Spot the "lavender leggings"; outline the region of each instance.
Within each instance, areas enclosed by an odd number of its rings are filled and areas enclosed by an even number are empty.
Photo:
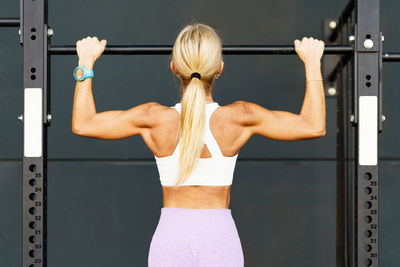
[[[148,257],[148,267],[244,267],[244,262],[243,251],[237,229],[231,213],[231,209],[189,209],[166,207],[161,208],[161,215],[158,224],[151,241]]]

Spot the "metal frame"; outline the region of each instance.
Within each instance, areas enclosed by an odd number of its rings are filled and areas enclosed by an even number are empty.
[[[378,198],[378,135],[382,130],[382,61],[400,61],[400,53],[382,53],[383,36],[379,29],[379,0],[350,0],[329,33],[325,22],[325,36],[326,44],[324,54],[337,55],[324,72],[328,84],[335,88],[333,95],[337,96],[337,190],[337,255],[336,266],[371,266],[378,267]],[[54,32],[47,25],[48,0],[20,0],[20,18],[0,18],[0,27],[20,27],[20,43],[23,47],[23,66],[24,112],[19,118],[23,123],[23,176],[22,265],[32,267],[47,267],[47,128],[51,123],[50,106],[50,55],[76,55],[76,46],[50,46],[50,38]],[[239,55],[260,54],[267,55],[296,54],[294,45],[276,46],[261,45],[255,46],[236,45],[238,46],[223,46],[223,54]],[[108,45],[102,54],[170,54],[173,46],[116,46]],[[348,44],[349,36],[353,42]]]

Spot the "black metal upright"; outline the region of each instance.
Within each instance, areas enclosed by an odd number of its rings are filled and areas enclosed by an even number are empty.
[[[23,126],[23,158],[22,162],[23,172],[23,194],[22,209],[23,213],[22,228],[22,265],[25,267],[43,267],[47,266],[46,254],[47,248],[47,174],[47,127],[44,126],[47,124],[47,85],[48,80],[47,75],[47,0],[21,0],[21,21],[20,25],[21,35],[20,41],[23,46]]]
[[[355,266],[369,266],[378,267],[378,225],[378,201],[379,197],[378,186],[378,136],[382,118],[381,109],[382,101],[380,93],[381,88],[382,42],[382,35],[379,28],[379,20],[380,0],[356,0],[355,50],[354,54],[355,62],[355,107],[354,122],[356,126],[356,158],[355,162],[356,166],[357,189],[353,191],[356,195],[357,210],[355,216],[356,225],[355,234],[355,244],[356,251]]]

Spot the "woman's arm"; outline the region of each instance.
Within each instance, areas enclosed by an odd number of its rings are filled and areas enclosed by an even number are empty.
[[[161,105],[155,102],[151,102],[136,106],[128,110],[114,110],[97,113],[92,91],[92,78],[87,78],[82,81],[76,81],[72,115],[72,132],[81,136],[103,139],[121,139],[135,135],[142,134],[143,129],[152,128],[157,121],[150,109]],[[95,61],[105,49],[106,40],[99,42],[96,37],[89,37],[81,40],[76,43],[79,60],[78,64],[88,69],[93,69]]]
[[[311,81],[306,82],[306,90],[301,111],[300,114],[311,126],[317,132],[323,133],[325,136],[326,127],[325,123],[326,119],[326,114],[325,99],[323,82],[317,79],[322,79],[321,68],[321,64],[319,59],[313,59],[306,60],[304,64],[305,64],[306,79]]]
[[[76,81],[75,91],[74,95],[72,117],[72,132],[76,133],[80,132],[82,127],[96,114],[96,109],[92,91],[92,78],[87,78],[82,81]],[[90,58],[79,58],[78,65],[84,67],[88,69],[93,69],[94,64],[94,60]]]
[[[276,140],[287,140],[285,141],[317,138],[324,136],[326,132],[325,119],[325,99],[323,86],[323,82],[316,79],[322,79],[320,59],[323,53],[324,47],[324,42],[311,38],[303,38],[303,41],[296,40],[294,42],[297,54],[304,63],[306,80],[311,80],[306,83],[306,90],[304,99],[300,114],[277,110],[270,110],[254,103],[243,101],[238,101],[239,109],[243,115],[236,118],[244,118],[239,122],[247,128],[247,132],[248,136],[259,135]]]

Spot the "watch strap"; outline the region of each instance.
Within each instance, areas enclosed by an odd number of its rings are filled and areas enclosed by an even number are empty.
[[[93,70],[85,68],[85,67],[79,65],[79,66],[76,67],[73,72],[73,77],[74,75],[75,80],[80,81],[82,81],[87,78],[92,78],[94,77],[94,73]],[[81,68],[83,71],[83,77],[80,79],[77,78],[75,74],[75,73],[78,68]]]

